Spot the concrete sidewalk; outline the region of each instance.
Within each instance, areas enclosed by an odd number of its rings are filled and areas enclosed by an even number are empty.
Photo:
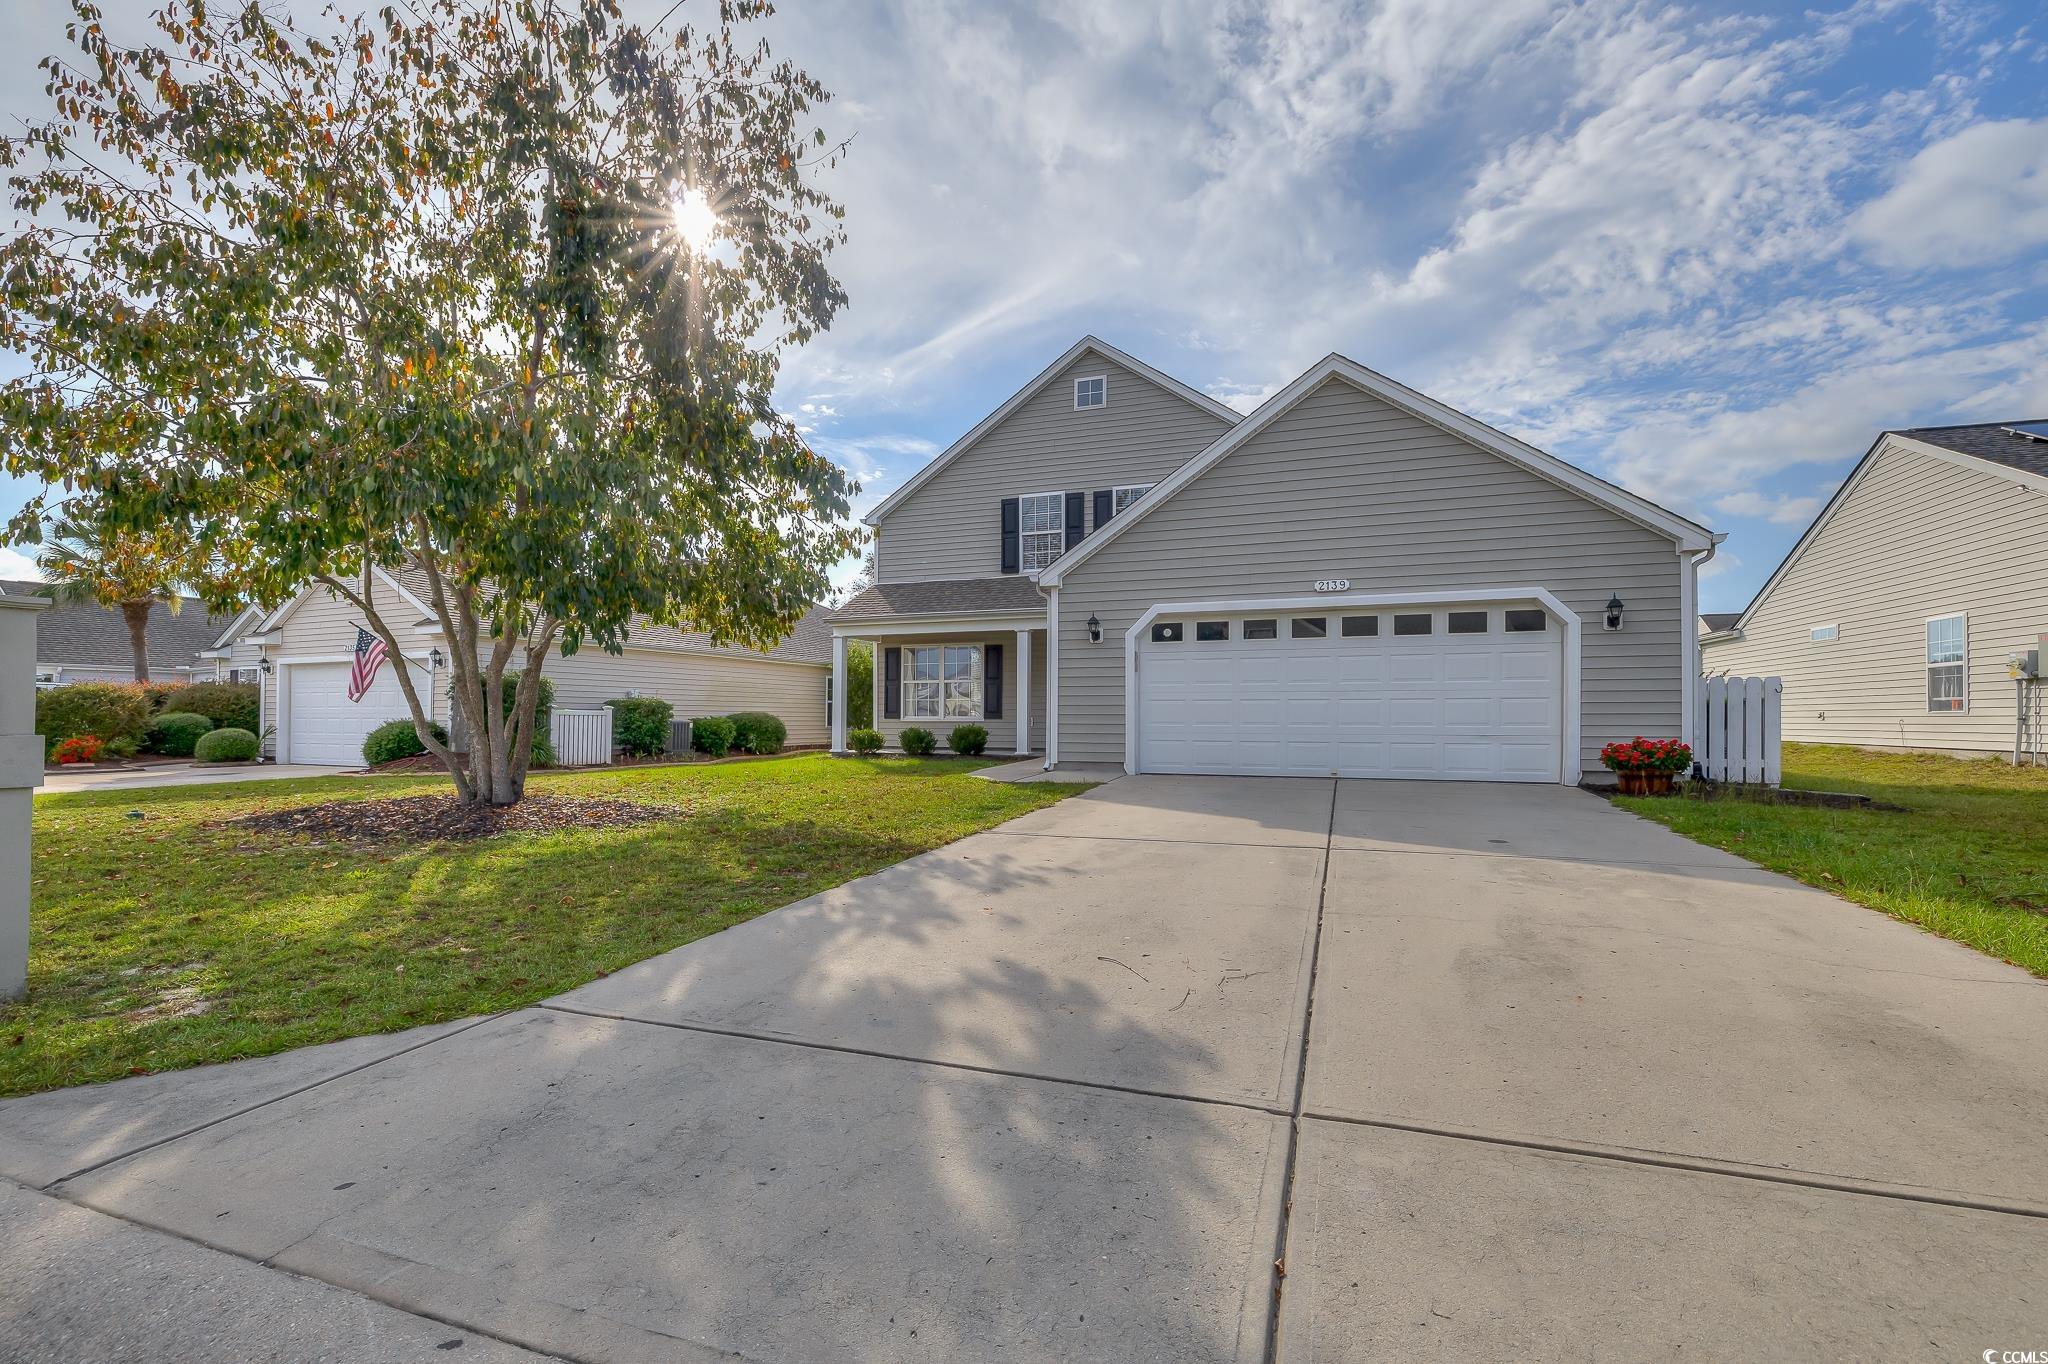
[[[301,764],[211,765],[193,763],[157,765],[142,768],[47,772],[38,795],[69,792],[140,789],[310,777],[363,775],[351,769]]]
[[[297,1293],[308,1281],[568,1359],[1378,1359],[1392,1357],[1971,1357],[2037,1340],[2048,1315],[2048,1179],[2037,1156],[2048,1118],[2048,995],[2026,974],[1689,842],[1583,794],[1555,788],[1143,777],[1124,779],[604,978],[540,1007],[486,1020],[0,1104],[0,1173],[70,1204],[170,1233]],[[0,1316],[0,1355],[45,1348],[71,1318]],[[108,1277],[119,1292],[123,1257],[79,1257],[57,1279]],[[162,1358],[180,1355],[196,1324],[164,1322]]]

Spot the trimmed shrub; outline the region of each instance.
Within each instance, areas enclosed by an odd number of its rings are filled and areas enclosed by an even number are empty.
[[[736,727],[728,717],[708,716],[691,720],[692,747],[713,757],[725,757],[732,748]]]
[[[145,738],[146,745],[151,751],[169,756],[184,757],[192,756],[198,739],[216,727],[211,719],[203,715],[178,711],[160,714],[150,725]]]
[[[167,711],[183,711],[184,707],[174,704],[176,696],[187,689],[190,684],[179,682],[151,682],[130,684],[140,691],[153,713],[163,713]]]
[[[251,761],[260,753],[260,741],[254,733],[244,729],[230,727],[212,730],[199,739],[194,755],[199,762]]]
[[[779,753],[785,744],[787,733],[785,724],[775,715],[763,712],[738,712],[727,717],[734,725],[733,747],[741,751],[762,755]]]
[[[166,709],[205,716],[217,728],[237,728],[252,732],[258,728],[259,711],[258,686],[253,683],[203,682],[178,689],[163,703]]]
[[[968,756],[981,755],[985,749],[988,741],[988,731],[982,725],[968,724],[954,727],[948,737],[948,745],[957,754]]]
[[[62,765],[97,762],[103,754],[104,744],[98,737],[90,735],[79,735],[69,737],[55,745],[53,756],[56,762]]]
[[[675,707],[667,701],[650,697],[621,698],[608,703],[612,713],[612,735],[614,745],[630,756],[651,756],[666,752]]]
[[[362,752],[366,764],[371,766],[427,753],[426,746],[419,737],[413,721],[409,718],[398,718],[384,722],[371,731],[364,741]],[[447,731],[437,723],[430,727],[435,738],[445,746],[448,742]]]
[[[124,737],[105,742],[103,755],[117,759],[132,759],[140,750],[140,744],[134,739]]]
[[[847,736],[847,744],[854,752],[863,756],[870,756],[880,751],[884,745],[884,737],[880,732],[872,728],[853,729]]]
[[[36,723],[49,757],[61,741],[77,736],[93,735],[104,743],[122,739],[141,741],[152,715],[142,689],[132,684],[80,683],[38,691],[36,705]]]
[[[932,731],[919,727],[911,727],[903,730],[900,735],[900,744],[906,754],[914,756],[926,756],[935,752],[937,745],[937,737]]]

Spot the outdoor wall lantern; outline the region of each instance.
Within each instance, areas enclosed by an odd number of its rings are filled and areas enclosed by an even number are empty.
[[[1100,643],[1103,637],[1101,621],[1095,615],[1091,614],[1086,623],[1090,643]]]
[[[259,667],[261,672],[267,676],[272,675],[274,671],[274,664],[268,657],[264,657],[259,660]]]
[[[1624,605],[1618,595],[1611,595],[1605,609],[1604,628],[1609,631],[1619,631],[1623,628],[1624,614]]]
[[[436,646],[430,650],[429,660],[430,670],[437,671],[444,667],[447,660],[440,647]]]

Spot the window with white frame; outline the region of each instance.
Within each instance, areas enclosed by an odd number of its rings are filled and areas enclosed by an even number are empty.
[[[983,705],[982,652],[980,645],[914,646],[905,649],[903,713],[906,719],[980,719]]]
[[[1964,614],[1929,619],[1926,624],[1927,704],[1929,712],[1959,712],[1967,710],[1967,619]]]
[[[1101,407],[1106,405],[1106,376],[1093,376],[1077,378],[1074,383],[1074,408],[1078,410]]]
[[[1840,628],[1838,624],[1817,625],[1810,628],[1810,638],[1813,643],[1829,643],[1836,642],[1840,636]]]
[[[1151,485],[1130,485],[1115,487],[1112,492],[1112,515],[1119,515],[1133,502],[1150,490]]]
[[[1021,566],[1025,573],[1036,573],[1049,566],[1064,551],[1064,493],[1055,492],[1023,496],[1018,499]]]
[[[36,673],[36,688],[41,689],[48,689],[53,688],[57,685],[58,669],[54,668],[37,668]]]

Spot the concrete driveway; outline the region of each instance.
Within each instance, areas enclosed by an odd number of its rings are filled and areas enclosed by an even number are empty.
[[[351,769],[301,764],[213,765],[191,763],[154,765],[146,767],[59,771],[47,773],[38,794],[86,791],[123,790],[265,780],[346,775]]]
[[[507,1016],[0,1104],[0,1172],[21,1184],[0,1209],[0,1356],[179,1353],[195,1327],[175,1312],[147,1330],[96,1301],[212,1302],[204,1258],[276,1281],[275,1310],[208,1317],[213,1338],[313,1357],[359,1310],[382,1312],[394,1356],[439,1333],[482,1349],[583,1359],[1238,1359],[1781,1357],[1981,1358],[1984,1350],[2038,1348],[2048,1327],[2048,995],[2026,974],[1697,845],[1577,792],[1541,787],[1128,778]],[[141,1280],[119,1237],[150,1237],[159,1278]]]

